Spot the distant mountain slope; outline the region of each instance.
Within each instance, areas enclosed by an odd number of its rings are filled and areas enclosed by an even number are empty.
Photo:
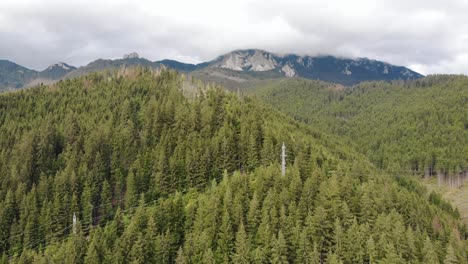
[[[0,91],[12,89],[16,89],[33,86],[38,84],[43,83],[47,84],[53,82],[62,78],[68,73],[73,71],[77,68],[64,63],[57,63],[50,66],[43,71],[40,72],[26,68],[15,63],[5,60],[0,60]]]
[[[156,62],[152,62],[146,59],[140,57],[135,53],[129,55],[124,55],[124,58],[120,59],[113,60],[107,59],[108,60],[103,59],[99,59],[92,62],[71,72],[64,77],[67,78],[72,78],[84,75],[89,73],[101,71],[111,69],[116,69],[121,67],[136,66],[142,66],[151,68],[155,68],[160,65]]]
[[[385,169],[400,170],[411,170],[420,175],[438,175],[440,180],[457,187],[464,179],[468,179],[468,101],[468,78],[464,76],[443,76],[430,76],[416,81],[387,83],[383,82],[366,82],[350,88],[324,82],[296,79],[292,79],[266,82],[250,89],[254,93],[276,108],[312,126],[348,139],[352,142],[378,166]]]
[[[352,85],[363,81],[380,80],[395,80],[400,79],[404,80],[422,78],[422,75],[407,68],[364,58],[355,59],[341,58],[330,56],[301,56],[293,54],[285,55],[280,55],[271,53],[261,50],[239,50],[224,55],[209,63],[205,69],[210,71],[222,69],[238,72],[263,73],[257,76],[261,78],[273,77],[277,78],[282,77],[301,77],[309,79],[315,79],[338,83],[346,85]]]
[[[211,61],[195,64],[184,63],[173,60],[151,61],[141,57],[135,52],[125,55],[120,59],[99,59],[77,69],[64,63],[55,64],[40,73],[6,61],[2,61],[5,66],[0,69],[0,89],[17,88],[34,85],[43,82],[49,82],[65,78],[73,78],[94,72],[131,66],[140,66],[152,68],[157,68],[163,66],[182,72],[188,73],[197,78],[207,81],[214,81],[222,84],[229,88],[236,88],[248,82],[255,82],[259,80],[298,77],[327,81],[347,85],[353,85],[363,81],[381,80],[383,81],[416,79],[424,76],[404,67],[392,65],[387,63],[363,58],[356,59],[342,58],[330,56],[302,56],[293,54],[281,55],[255,49],[234,51],[221,56]],[[20,67],[16,71],[14,67]]]
[[[15,89],[23,87],[26,83],[36,78],[37,76],[37,72],[26,68],[10,61],[6,60],[0,60],[0,90],[11,89]]]
[[[180,62],[174,60],[170,60],[166,59],[166,60],[159,61],[159,63],[167,67],[178,70],[179,71],[192,71],[196,69],[197,69],[197,65],[193,64],[189,64]]]
[[[56,80],[61,78],[70,72],[76,70],[76,67],[67,64],[62,62],[60,62],[50,66],[43,71],[38,74],[41,78]]]

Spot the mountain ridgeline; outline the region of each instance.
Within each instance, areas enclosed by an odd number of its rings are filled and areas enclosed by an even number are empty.
[[[352,85],[364,81],[381,80],[385,81],[396,80],[420,79],[422,75],[404,67],[392,65],[387,63],[363,58],[355,59],[342,58],[330,56],[303,56],[292,54],[280,55],[260,50],[250,49],[230,52],[211,61],[195,64],[184,63],[172,60],[150,61],[141,57],[136,53],[124,55],[122,59],[109,60],[99,59],[89,63],[88,65],[77,68],[63,63],[57,63],[40,72],[33,71],[8,61],[0,61],[0,90],[14,89],[33,86],[41,83],[48,84],[61,79],[67,79],[80,76],[99,71],[116,69],[124,67],[140,66],[154,68],[166,67],[190,74],[200,79],[224,84],[228,88],[235,88],[248,82],[269,79],[274,79],[288,77],[300,77],[328,81],[348,85]]]
[[[0,94],[0,185],[0,263],[318,263],[468,263],[467,227],[460,222],[459,213],[435,193],[429,193],[414,180],[403,177],[394,177],[379,173],[371,163],[343,140],[297,122],[253,98],[239,96],[214,85],[195,81],[173,71],[127,68],[114,72],[96,73],[46,86]],[[279,155],[283,141],[287,147],[287,168],[284,177],[280,172]]]
[[[421,78],[421,75],[404,67],[395,66],[387,63],[363,58],[355,59],[351,59],[328,56],[302,56],[294,54],[281,55],[259,50],[238,50],[219,57],[210,63],[201,71],[209,76],[213,77],[216,82],[221,76],[239,75],[239,73],[258,79],[266,79],[290,77],[300,77],[308,79],[314,79],[338,83],[345,85],[352,85],[363,81],[382,80],[404,80]],[[241,75],[238,82],[244,82],[249,79]]]
[[[12,89],[16,89],[25,87],[32,86],[42,83],[49,83],[59,79],[63,77],[68,73],[76,69],[76,68],[67,64],[63,63],[58,63],[50,66],[46,69],[40,72],[33,70],[28,69],[15,63],[5,60],[0,60],[0,91],[5,90]]]
[[[440,183],[445,182],[452,186],[460,186],[464,180],[468,179],[468,77],[462,76],[436,75],[413,81],[377,82],[366,82],[349,88],[334,84],[300,79],[273,81],[266,82],[250,89],[251,92],[281,111],[318,129],[349,139],[350,144],[354,144],[356,149],[367,156],[379,168],[396,171],[407,171],[428,177],[437,176]]]

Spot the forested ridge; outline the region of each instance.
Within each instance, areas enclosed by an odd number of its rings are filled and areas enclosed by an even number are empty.
[[[0,245],[1,263],[326,263],[468,263],[467,228],[460,222],[458,212],[434,193],[429,193],[412,179],[381,174],[368,160],[345,141],[295,121],[254,99],[226,92],[221,87],[190,80],[175,72],[144,69],[128,69],[117,72],[99,73],[21,91],[0,94]],[[279,154],[283,141],[287,147],[287,171],[285,177],[280,175]],[[79,221],[73,225],[74,213]]]
[[[439,174],[447,182],[454,185],[459,184],[459,178],[467,178],[468,165],[468,80],[466,76],[436,75],[413,81],[375,82],[362,83],[351,88],[318,81],[310,81],[298,79],[269,82],[253,89],[255,94],[278,109],[314,127],[349,139],[350,144],[354,144],[355,148],[365,155],[380,168],[399,171],[412,171],[418,174],[427,176]]]

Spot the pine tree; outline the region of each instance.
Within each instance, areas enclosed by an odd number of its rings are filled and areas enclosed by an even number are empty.
[[[219,231],[219,236],[217,242],[218,247],[217,248],[216,253],[220,262],[224,262],[226,263],[230,261],[230,258],[232,254],[233,242],[233,232],[231,222],[231,220],[228,212],[225,208],[221,221],[221,225]]]
[[[129,253],[129,257],[130,263],[139,264],[143,264],[147,263],[147,258],[148,250],[146,246],[146,242],[142,234],[140,233],[139,233],[136,240],[133,244]]]
[[[102,262],[102,257],[99,251],[97,243],[98,243],[98,240],[96,235],[95,235],[89,246],[84,259],[84,263],[87,264],[98,264]]]
[[[311,236],[305,229],[304,230],[298,221],[298,225],[294,228],[297,229],[298,234],[293,237],[292,240],[298,240],[295,247],[294,262],[295,263],[319,264],[320,259],[320,254],[317,247],[317,244],[310,240]],[[289,240],[290,243],[294,243],[294,241]]]
[[[255,191],[252,198],[249,203],[249,208],[247,214],[247,230],[249,234],[254,235],[258,227],[259,223],[261,219],[261,214],[260,216],[261,211],[259,209],[259,205],[260,205],[257,197],[257,193]]]
[[[288,260],[288,247],[285,239],[281,231],[281,229],[278,233],[278,235],[273,244],[272,253],[272,263],[281,264],[285,263],[289,263]]]
[[[344,233],[341,223],[339,219],[336,219],[334,225],[334,244],[333,248],[334,248],[333,252],[339,257],[343,257],[342,256],[344,249],[344,243],[347,241],[343,241],[346,239]],[[356,241],[353,241],[353,243],[356,243]]]
[[[203,263],[206,264],[215,264],[216,262],[212,251],[211,248],[209,248],[204,252],[203,257]]]
[[[66,194],[62,196],[62,194],[58,192],[56,192],[54,196],[52,215],[52,219],[57,219],[57,223],[53,226],[54,238],[58,238],[65,234],[66,228],[67,225],[68,227],[68,222],[67,220],[71,218],[70,214],[67,213],[68,205],[68,195]]]
[[[377,252],[375,242],[373,238],[374,237],[370,237],[367,241],[366,248],[367,246],[367,256],[370,264],[378,262],[377,261]]]
[[[124,222],[121,209],[119,208],[117,208],[117,210],[114,216],[113,223],[115,224],[116,228],[116,235],[120,237],[123,233],[125,229]]]
[[[249,171],[253,171],[259,164],[259,160],[257,146],[257,140],[254,135],[255,134],[250,134],[247,147],[247,167]]]
[[[153,263],[157,261],[157,256],[161,256],[165,253],[164,250],[164,246],[162,245],[166,244],[166,242],[164,238],[164,236],[158,236],[157,224],[155,221],[154,217],[149,216],[147,223],[146,229],[146,233],[144,235],[148,250],[147,255],[148,253],[148,262],[149,262]]]
[[[245,231],[244,225],[241,221],[241,223],[236,234],[235,248],[235,252],[232,257],[232,261],[235,263],[244,264],[250,263],[250,244],[247,235]]]
[[[449,244],[447,248],[447,252],[443,263],[446,264],[455,264],[459,263],[455,254],[454,248],[453,248],[451,244]]]
[[[439,263],[439,260],[436,252],[432,242],[431,241],[429,237],[425,237],[427,238],[425,239],[422,251],[423,261],[425,263],[431,264],[435,264]]]
[[[385,246],[384,252],[385,250],[385,254],[384,257],[381,262],[381,263],[390,264],[395,264],[404,263],[403,261],[397,252],[393,244],[389,243]]]
[[[261,159],[262,165],[266,166],[271,164],[277,161],[275,148],[272,136],[268,133],[266,133],[265,136],[261,150]]]
[[[417,257],[416,258],[417,254],[416,241],[413,230],[409,225],[408,227],[405,234],[405,238],[403,242],[403,246],[404,248],[403,252],[403,256],[406,261],[410,261],[412,262],[416,261]]]
[[[129,174],[127,177],[126,185],[125,202],[125,208],[128,209],[132,208],[136,206],[138,201],[138,188],[136,185],[135,176],[134,174],[131,170]]]
[[[251,253],[251,262],[256,264],[260,264],[267,263],[267,260],[262,248],[263,247],[256,247]]]
[[[306,219],[306,232],[312,236],[312,240],[317,242],[321,244],[328,245],[332,240],[330,232],[332,229],[332,223],[330,223],[330,219],[328,218],[327,211],[321,206],[316,208],[313,214],[309,214]]]
[[[9,190],[8,190],[5,198],[3,204],[3,210],[0,210],[0,252],[5,252],[9,247],[8,239],[10,235],[11,226],[14,220],[16,208],[13,193]]]
[[[84,226],[89,226],[93,224],[93,208],[92,199],[91,188],[87,185],[85,185],[81,199],[81,204],[82,212],[81,214],[82,218],[82,222]]]
[[[79,264],[84,262],[84,259],[86,255],[87,242],[83,235],[81,227],[81,224],[78,220],[77,225],[77,233],[71,236],[68,240],[65,246],[65,250],[64,257],[66,258],[65,263],[77,263]]]
[[[110,186],[107,180],[105,180],[102,185],[102,189],[100,197],[99,214],[99,222],[101,226],[103,226],[111,219],[112,215],[111,216],[112,209],[112,205],[111,201],[112,197]]]
[[[365,239],[366,235],[362,232],[364,231],[366,226],[364,225],[360,226],[355,219],[354,219],[351,225],[347,231],[345,244],[346,248],[343,260],[346,262],[349,261],[355,263],[363,263],[365,256]]]

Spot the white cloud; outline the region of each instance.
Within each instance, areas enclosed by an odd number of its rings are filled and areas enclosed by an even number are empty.
[[[341,56],[366,57],[387,61],[394,64],[409,66],[424,73],[468,73],[468,45],[468,1],[460,0],[445,1],[431,0],[358,0],[354,1],[342,0],[317,1],[289,0],[238,0],[234,1],[208,0],[135,1],[131,0],[68,0],[1,0],[0,5],[0,58],[14,61],[40,70],[57,61],[64,61],[76,65],[82,65],[97,58],[116,58],[125,53],[136,51],[151,60],[174,59],[186,62],[198,62],[212,59],[224,52],[244,48],[259,48],[281,53],[320,54],[329,54]]]
[[[450,60],[443,60],[433,64],[414,64],[408,66],[419,72],[427,74],[432,73],[439,73],[462,74],[468,74],[468,53],[462,53],[464,54],[459,54],[454,58]]]

